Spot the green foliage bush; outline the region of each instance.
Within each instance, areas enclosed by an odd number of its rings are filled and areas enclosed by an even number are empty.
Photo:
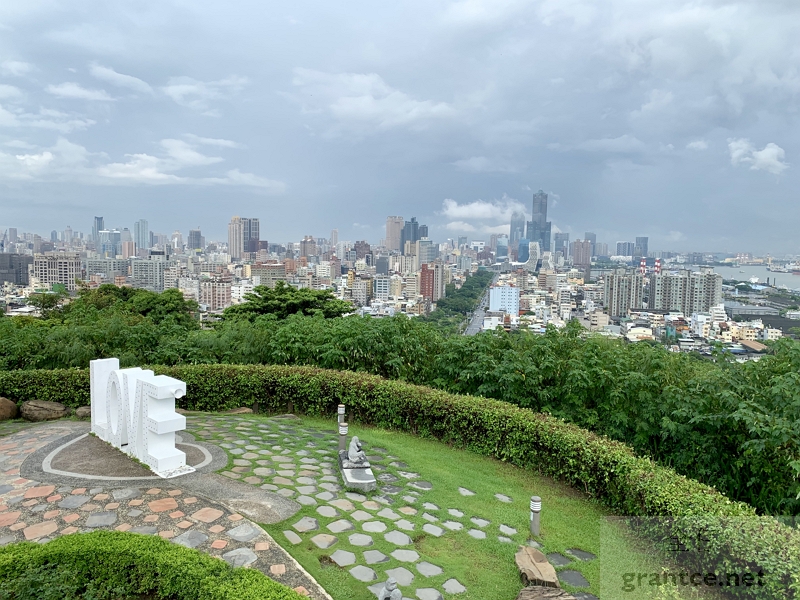
[[[94,600],[112,600],[137,599],[144,595],[175,600],[300,600],[301,595],[252,569],[234,569],[221,560],[153,536],[107,531],[64,536],[44,544],[25,542],[0,547],[0,597],[12,600],[82,598]]]
[[[450,393],[359,373],[333,371],[306,367],[243,365],[186,365],[155,368],[156,372],[179,378],[187,383],[187,395],[179,401],[182,408],[211,411],[258,404],[260,411],[275,413],[285,411],[290,402],[298,412],[332,418],[339,403],[347,404],[349,419],[366,424],[415,433],[561,479],[625,515],[694,519],[691,526],[683,525],[690,535],[698,520],[714,533],[714,551],[719,568],[755,571],[762,567],[768,575],[764,589],[746,588],[753,598],[786,598],[786,590],[800,583],[800,534],[770,517],[758,517],[751,506],[731,500],[716,490],[637,455],[629,446],[589,432],[552,415],[537,413],[499,401]],[[88,396],[88,372],[68,370],[0,373],[0,393],[18,400],[25,398],[9,394],[9,381],[13,380],[15,389],[24,394],[26,375],[42,398],[68,402],[71,398]],[[85,387],[76,394],[64,390],[81,383]]]

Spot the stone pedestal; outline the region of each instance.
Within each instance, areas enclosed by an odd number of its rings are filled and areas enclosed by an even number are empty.
[[[352,465],[347,459],[347,452],[339,453],[339,464],[343,482],[345,488],[352,491],[366,492],[370,492],[377,489],[377,481],[370,467],[362,468],[348,468]]]

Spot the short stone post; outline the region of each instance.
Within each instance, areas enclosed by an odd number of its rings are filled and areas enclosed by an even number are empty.
[[[345,421],[345,406],[344,404],[340,404],[338,405],[337,414],[337,419],[339,424],[340,424]]]
[[[339,443],[338,448],[339,452],[346,451],[347,449],[347,444],[348,422],[340,422],[338,427],[339,431]]]
[[[540,535],[540,522],[541,502],[541,498],[538,496],[532,496],[530,502],[530,534],[537,537]]]

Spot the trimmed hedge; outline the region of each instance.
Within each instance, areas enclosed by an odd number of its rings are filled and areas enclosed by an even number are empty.
[[[769,516],[759,517],[750,505],[732,501],[712,488],[680,475],[645,458],[637,457],[629,447],[547,415],[535,413],[500,401],[457,395],[359,373],[333,371],[307,367],[239,365],[193,365],[170,367],[154,367],[155,372],[172,376],[187,382],[187,395],[178,402],[183,409],[212,411],[257,404],[260,412],[283,412],[291,403],[298,412],[332,418],[339,403],[347,404],[349,420],[433,438],[560,479],[598,499],[622,515],[677,518],[687,540],[694,539],[699,531],[714,536],[706,549],[705,564],[715,563],[720,572],[758,572],[761,568],[766,575],[763,587],[729,588],[725,590],[749,598],[791,598],[800,591],[800,533]],[[0,394],[17,401],[35,398],[60,401],[72,407],[88,403],[88,371],[71,370],[49,371],[14,371],[0,373]]]
[[[234,569],[221,560],[153,536],[111,531],[99,531],[91,533],[64,536],[44,544],[22,542],[0,548],[0,597],[16,599],[77,598],[91,598],[95,600],[137,598],[143,595],[180,600],[301,600],[299,594],[253,569]]]

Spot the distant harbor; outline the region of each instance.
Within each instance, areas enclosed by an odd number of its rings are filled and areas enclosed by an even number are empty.
[[[796,275],[791,272],[781,272],[768,270],[766,265],[743,265],[730,267],[720,266],[715,267],[715,271],[721,274],[725,280],[735,280],[747,282],[753,278],[757,278],[759,284],[766,285],[768,277],[770,285],[774,285],[777,287],[785,287],[791,290],[800,290],[800,275]]]

